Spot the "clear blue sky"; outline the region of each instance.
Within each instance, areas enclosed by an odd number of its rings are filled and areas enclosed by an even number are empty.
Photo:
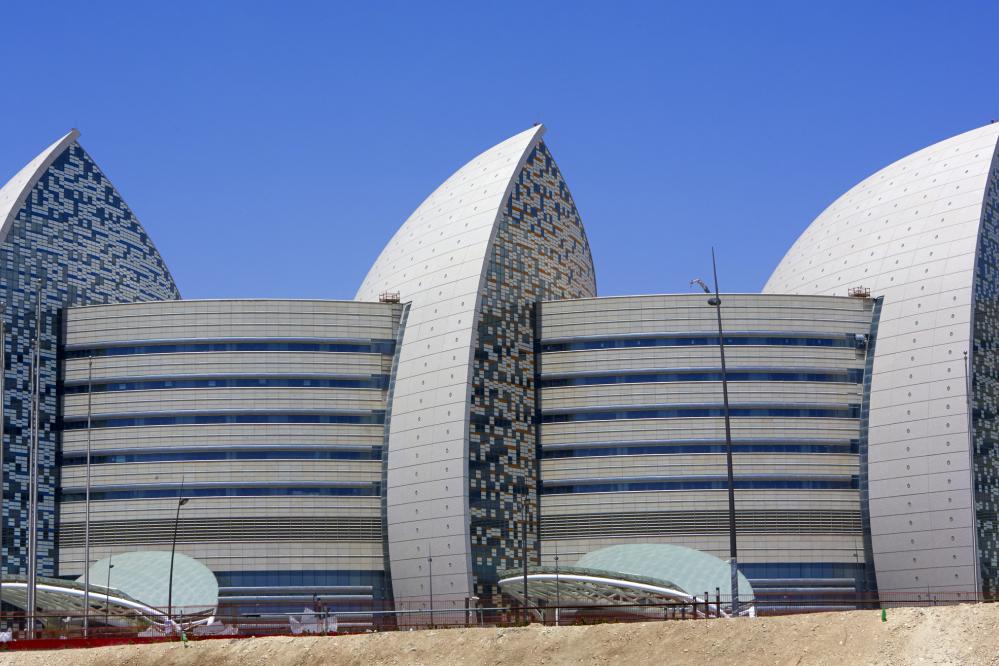
[[[591,239],[601,294],[685,291],[691,276],[708,276],[710,245],[718,247],[723,290],[756,291],[803,228],[843,191],[873,171],[925,145],[999,118],[996,44],[999,4],[986,2],[464,2],[82,2],[6,2],[0,52],[0,180],[4,180],[71,126],[82,130],[81,142],[116,184],[164,255],[185,297],[351,297],[384,243],[427,194],[472,156],[539,120],[548,126],[547,140],[567,179]]]

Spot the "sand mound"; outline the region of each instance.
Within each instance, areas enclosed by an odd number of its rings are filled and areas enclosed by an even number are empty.
[[[828,664],[838,666],[858,664],[987,664],[999,666],[999,603],[945,607],[896,609],[888,611],[888,622],[882,624],[878,610],[752,619],[615,624],[576,627],[542,627],[491,629],[461,629],[396,632],[337,637],[283,637],[207,640],[189,643],[186,648],[177,643],[41,652],[0,653],[0,665],[76,666],[155,665],[311,666],[325,663],[362,666],[421,664],[650,664]]]

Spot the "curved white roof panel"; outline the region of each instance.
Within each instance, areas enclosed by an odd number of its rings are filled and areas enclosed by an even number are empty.
[[[401,292],[401,301],[417,303],[442,299],[436,293],[441,285],[458,285],[466,271],[452,272],[444,278],[444,269],[460,269],[470,263],[472,277],[478,280],[486,253],[486,246],[493,234],[500,207],[509,193],[512,181],[532,148],[544,134],[544,126],[537,125],[506,140],[477,156],[457,171],[424,200],[393,236],[369,271],[354,299],[374,302],[384,291]],[[477,293],[478,281],[469,293]]]
[[[47,168],[79,137],[79,133],[75,128],[49,146],[24,167],[0,188],[0,243],[6,238],[16,215],[21,208],[26,198]]]
[[[434,593],[440,598],[473,596],[468,507],[468,427],[474,342],[486,262],[499,219],[516,177],[545,130],[540,125],[519,133],[477,156],[452,175],[419,206],[387,244],[357,292],[356,300],[375,301],[382,292],[398,292],[402,301],[410,303],[402,344],[399,348],[388,434],[387,526],[393,590],[396,599],[426,598],[429,567],[434,566]]]
[[[964,353],[971,353],[976,257],[990,177],[994,170],[999,123],[950,138],[911,155],[870,176],[834,202],[801,235],[768,280],[764,292],[846,295],[851,287],[869,287],[872,296],[884,298],[876,344],[871,387],[868,457],[872,544],[879,590],[974,590],[979,586],[975,538],[975,520],[969,434],[969,378]]]
[[[534,335],[536,304],[542,300],[595,296],[596,289],[593,263],[583,225],[564,178],[543,140],[543,127],[537,125],[484,152],[455,173],[417,208],[384,249],[357,294],[359,300],[375,300],[383,292],[397,292],[408,307],[397,352],[387,419],[386,528],[393,595],[398,600],[429,600],[432,586],[434,598],[457,600],[474,595],[498,600],[498,570],[523,556],[515,530],[497,530],[497,520],[514,520],[510,507],[525,501],[531,553],[537,550],[538,479],[533,346],[525,342]]]

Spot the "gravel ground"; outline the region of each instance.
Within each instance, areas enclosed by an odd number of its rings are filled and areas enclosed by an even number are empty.
[[[189,643],[187,648],[177,643],[39,652],[0,653],[0,666],[231,665],[303,666],[335,664],[363,666],[425,664],[626,664],[630,665],[697,664],[824,664],[843,666],[858,664],[978,664],[999,666],[999,604],[888,610],[888,623],[882,623],[878,610],[752,619],[615,624],[580,627],[542,627],[394,632],[338,637],[284,637],[208,640]]]

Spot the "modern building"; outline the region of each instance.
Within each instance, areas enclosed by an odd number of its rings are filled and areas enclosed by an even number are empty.
[[[927,147],[870,176],[834,202],[803,233],[771,276],[764,289],[767,293],[844,294],[849,287],[862,285],[884,301],[871,380],[872,399],[869,428],[871,540],[880,590],[948,590],[999,594],[999,434],[996,423],[996,381],[999,377],[995,340],[999,322],[996,299],[999,274],[999,164],[996,159],[999,124],[992,124]]]
[[[453,174],[416,209],[380,254],[357,293],[357,300],[372,301],[388,291],[410,305],[399,349],[390,420],[387,425],[386,516],[387,552],[394,598],[400,600],[430,597],[429,567],[434,566],[433,590],[439,599],[461,601],[469,597],[498,598],[498,572],[518,563],[524,552],[539,553],[538,494],[538,414],[535,343],[536,305],[539,301],[596,296],[595,276],[586,233],[567,186],[542,137],[545,128],[537,125],[484,152]]]
[[[540,342],[542,564],[551,568],[557,553],[563,565],[600,548],[630,544],[672,544],[727,556],[729,533],[725,436],[715,309],[699,294],[615,297],[546,302],[541,305]],[[740,568],[762,597],[809,588],[831,593],[869,589],[862,473],[867,448],[865,414],[870,398],[865,378],[872,357],[881,301],[867,298],[739,294],[725,296],[723,306],[737,505]]]
[[[328,603],[368,602],[385,599],[380,496],[387,392],[403,305],[347,301],[187,300],[70,308],[66,311],[63,378],[63,432],[58,536],[60,575],[79,575],[85,563],[86,455],[90,448],[90,559],[144,547],[170,548],[176,528],[178,549],[209,566],[219,580],[223,605],[264,608],[268,603],[310,605],[315,594]],[[191,500],[177,511],[180,497]]]
[[[29,560],[33,560],[39,575],[57,575],[56,521],[60,427],[58,396],[59,352],[63,314],[67,306],[100,303],[171,300],[180,295],[159,253],[117,190],[78,143],[75,129],[48,147],[0,189],[0,305],[3,327],[2,465],[3,485],[2,540],[3,572],[29,574]],[[29,499],[33,483],[37,486],[38,512],[30,516]]]
[[[341,608],[504,602],[499,579],[513,568],[571,566],[607,546],[662,553],[667,545],[728,557],[727,474],[716,310],[699,294],[599,298],[588,239],[564,178],[537,125],[484,152],[454,173],[409,216],[376,260],[353,301],[183,301],[138,221],[69,133],[0,189],[7,388],[4,397],[4,575],[24,575],[35,560],[40,574],[76,579],[90,562],[129,551],[163,551],[169,543],[207,565],[219,580],[221,605],[245,612],[300,606],[314,597]],[[998,497],[992,337],[998,235],[995,229],[997,124],[934,145],[874,175],[838,200],[809,227],[760,293],[721,296],[730,387],[740,568],[759,598],[818,592],[924,590],[994,593],[999,584]],[[39,472],[38,530],[31,530],[27,483],[34,464]],[[39,451],[29,459],[36,413]],[[40,545],[30,558],[27,535],[35,531]],[[41,300],[41,335],[34,329]]]

